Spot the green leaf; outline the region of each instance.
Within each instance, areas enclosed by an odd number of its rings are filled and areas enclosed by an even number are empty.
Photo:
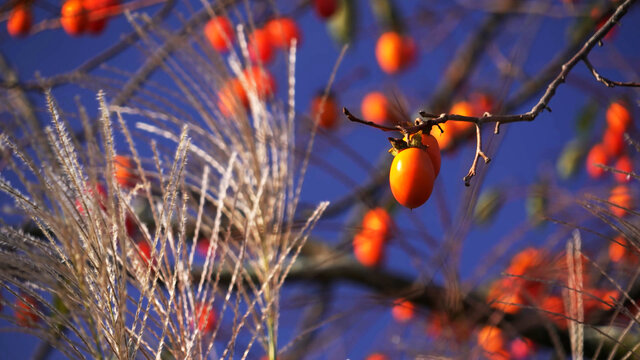
[[[588,101],[580,110],[577,116],[576,121],[576,130],[579,137],[584,138],[588,137],[593,127],[598,111],[598,105],[596,101]]]
[[[399,18],[397,9],[393,5],[393,3],[389,0],[370,0],[370,4],[377,21],[383,29],[387,30],[391,30],[402,31],[402,23]]]
[[[556,167],[559,176],[564,179],[568,179],[576,174],[582,165],[584,156],[586,155],[587,149],[585,142],[578,139],[573,139],[566,144],[557,160]]]
[[[341,45],[351,42],[354,38],[356,26],[356,9],[355,0],[340,0],[340,6],[336,12],[327,22],[328,31],[335,42]]]
[[[494,218],[504,203],[505,198],[503,193],[498,188],[491,188],[482,192],[479,197],[474,212],[474,221],[479,225],[488,225]]]

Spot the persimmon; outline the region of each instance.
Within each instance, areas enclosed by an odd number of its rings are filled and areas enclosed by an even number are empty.
[[[33,328],[40,319],[40,317],[35,310],[39,307],[37,300],[33,297],[25,294],[20,298],[17,299],[15,310],[15,318],[18,325],[24,327]]]
[[[614,172],[614,176],[617,182],[622,183],[626,183],[630,181],[631,177],[625,173],[633,173],[633,165],[631,159],[626,155],[622,155],[617,161],[614,166],[618,170],[626,172],[622,173]]]
[[[89,32],[94,34],[98,34],[102,32],[106,26],[108,19],[108,8],[118,5],[118,0],[84,0],[83,4],[88,14],[87,17],[87,25],[86,27]]]
[[[152,258],[151,253],[151,247],[150,245],[147,241],[143,240],[136,243],[136,247],[137,249],[138,255],[143,262],[144,264],[148,266],[151,259]],[[155,263],[155,258],[154,260],[154,265]]]
[[[105,204],[107,196],[106,190],[102,184],[98,183],[92,187],[89,186],[86,190],[87,194],[91,198],[97,201],[98,204],[102,210],[106,210],[106,206]],[[82,203],[81,199],[77,198],[75,203],[78,211],[83,216],[85,212]]]
[[[360,232],[354,236],[353,242],[354,254],[356,258],[362,265],[371,267],[379,265],[383,258],[384,252],[384,238],[378,235],[374,234]]]
[[[452,114],[460,115],[465,116],[474,116],[474,107],[472,106],[470,102],[464,101],[460,101],[455,103],[454,103],[449,112]],[[459,123],[461,122],[457,122],[455,123]]]
[[[532,341],[528,339],[524,338],[516,338],[510,342],[509,347],[509,352],[512,359],[517,360],[525,360],[530,358],[535,352],[534,346]]]
[[[453,144],[455,140],[456,132],[456,123],[452,121],[448,121],[440,124],[440,128],[436,127],[432,128],[430,135],[431,134],[435,139],[436,137],[440,149],[443,150],[449,149]],[[442,131],[439,131],[441,127]]]
[[[472,109],[472,113],[476,116],[482,116],[486,112],[491,112],[494,105],[494,101],[491,95],[484,93],[478,92],[470,95],[470,102]]]
[[[409,36],[403,36],[402,61],[402,68],[406,68],[415,62],[417,55],[417,47],[415,42],[413,38]]]
[[[67,0],[63,5],[61,11],[61,16],[60,21],[63,28],[68,35],[77,36],[83,33],[86,29],[88,21],[88,16],[82,0]]]
[[[403,62],[403,54],[404,42],[403,38],[399,33],[392,31],[382,34],[377,40],[375,52],[377,61],[381,69],[387,73],[392,74],[396,73],[402,68]]]
[[[508,268],[507,268],[506,272],[513,275],[524,275],[531,269],[539,266],[543,263],[544,255],[540,250],[532,247],[528,247],[521,251],[513,257]]]
[[[608,252],[610,260],[615,263],[620,262],[625,256],[627,252],[627,248],[628,244],[626,240],[621,236],[615,237],[615,241],[612,241],[609,243]]]
[[[407,322],[413,318],[415,313],[415,305],[411,302],[407,300],[400,299],[395,301],[391,311],[393,317],[397,322],[402,323]]]
[[[273,58],[273,50],[271,41],[269,33],[264,29],[256,29],[249,37],[248,48],[250,59],[255,63],[259,63],[266,64],[270,63]]]
[[[295,38],[297,46],[300,46],[301,40],[301,33],[297,24],[293,19],[286,17],[279,18],[270,20],[265,26],[265,28],[269,35],[271,43],[275,46],[285,49],[289,49],[291,43]]]
[[[427,152],[432,163],[434,171],[436,178],[439,174],[441,166],[441,157],[440,148],[438,142],[434,136],[430,134],[422,134],[422,144],[427,146]],[[440,131],[437,128],[436,131]]]
[[[235,78],[228,81],[220,90],[218,94],[218,106],[223,115],[228,117],[234,115],[236,112],[237,106],[241,106],[246,109],[249,105],[249,100],[245,90],[240,80]]]
[[[368,211],[363,218],[362,224],[362,228],[361,233],[368,234],[382,237],[385,241],[389,239],[393,225],[393,221],[386,210],[382,208],[378,207]]]
[[[624,149],[624,144],[623,133],[617,131],[607,127],[603,136],[602,144],[607,153],[607,155],[612,157],[616,157],[621,155]]]
[[[449,112],[453,114],[465,116],[478,116],[483,114],[476,114],[473,105],[469,102],[465,101],[461,101],[454,104],[451,108]],[[463,134],[467,132],[474,127],[474,123],[470,122],[462,121],[457,121],[453,123],[455,127],[454,134]]]
[[[629,188],[625,185],[618,185],[611,190],[610,196],[608,200],[611,204],[609,207],[611,212],[618,217],[623,217],[627,214],[627,210],[633,206],[633,199],[630,192]]]
[[[609,129],[618,133],[624,133],[628,128],[631,122],[631,116],[629,111],[625,103],[621,101],[616,101],[611,103],[607,109],[606,114],[606,118],[607,124]]]
[[[18,3],[12,9],[7,22],[7,29],[9,34],[14,37],[19,37],[26,36],[30,31],[33,19],[32,14],[30,8],[26,5],[22,3]]]
[[[323,96],[319,95],[314,97],[311,102],[311,115],[313,119],[318,119],[318,125],[325,129],[332,129],[337,123],[338,117],[338,113],[339,109],[336,103],[336,99],[329,93],[323,104]]]
[[[261,67],[257,66],[250,66],[244,70],[243,75],[248,83],[250,91],[255,91],[259,97],[264,98],[269,98],[273,96],[276,90],[276,86],[275,81],[273,77],[269,71]]]
[[[129,157],[120,155],[116,155],[114,158],[114,175],[119,185],[125,188],[133,188],[138,181],[138,177],[134,172],[134,166],[132,161]]]
[[[558,296],[552,295],[544,298],[539,305],[539,307],[544,315],[554,322],[558,327],[562,329],[566,329],[567,325],[567,321],[565,317],[564,318],[565,313],[563,300]]]
[[[315,13],[322,19],[326,19],[332,16],[336,11],[338,7],[338,0],[313,0]]]
[[[478,333],[477,338],[477,342],[480,347],[487,352],[492,353],[497,353],[503,350],[504,344],[503,334],[501,329],[494,326],[484,326]]]
[[[388,360],[388,358],[386,355],[379,353],[374,353],[369,355],[368,355],[365,360]]]
[[[233,27],[229,19],[224,16],[216,16],[207,22],[204,28],[204,32],[205,36],[213,48],[220,53],[225,53],[231,48],[234,40],[235,39]]]
[[[196,305],[195,313],[195,317],[198,325],[199,332],[210,332],[214,330],[217,322],[217,317],[215,311],[210,307],[206,304],[200,303]]]
[[[518,312],[524,302],[520,294],[519,285],[513,285],[517,283],[508,277],[504,279],[499,279],[492,284],[487,295],[487,301],[492,308],[496,309],[508,314],[513,314]]]
[[[425,150],[418,148],[409,148],[399,152],[394,158],[391,166],[389,178],[391,191],[394,197],[399,203],[408,208],[412,209],[422,205],[427,201],[432,192],[435,179],[435,172],[429,156]]]
[[[606,165],[608,162],[608,157],[607,152],[602,144],[597,144],[592,147],[587,155],[586,162],[586,166],[587,172],[591,178],[596,179],[601,177],[604,173],[604,169],[596,165],[599,164]]]
[[[389,104],[386,96],[380,92],[369,92],[363,99],[361,105],[361,111],[362,115],[365,120],[373,122],[380,125],[383,125],[389,121],[389,114],[388,110]]]

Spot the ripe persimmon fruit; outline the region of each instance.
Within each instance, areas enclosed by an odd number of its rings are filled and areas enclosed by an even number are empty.
[[[36,299],[29,295],[23,295],[22,298],[17,299],[15,310],[15,315],[16,321],[20,326],[24,327],[33,328],[40,319],[35,309],[39,308],[38,307],[38,303]]]
[[[243,75],[248,83],[249,89],[250,91],[255,90],[260,98],[268,98],[273,96],[276,90],[276,86],[274,78],[268,70],[258,66],[250,66],[243,71]]]
[[[385,241],[383,237],[375,234],[360,232],[353,237],[353,244],[354,254],[356,258],[362,265],[370,267],[377,266],[381,263],[384,253],[384,245]]]
[[[249,100],[245,90],[240,80],[236,78],[230,80],[224,85],[223,85],[218,94],[218,106],[223,115],[228,117],[234,115],[238,106],[242,106],[246,109],[249,105]]]
[[[633,199],[629,189],[626,185],[618,185],[611,190],[610,195],[608,200],[611,204],[610,207],[610,211],[615,215],[619,217],[624,217],[627,213],[627,209],[630,209],[633,205]]]
[[[231,47],[235,38],[232,24],[228,18],[224,16],[216,16],[207,22],[204,28],[204,32],[205,36],[213,48],[217,51],[223,53],[227,52]]]
[[[393,317],[397,322],[402,323],[407,322],[413,318],[415,314],[415,305],[411,302],[407,300],[401,299],[395,301],[391,311]]]
[[[114,158],[114,175],[119,185],[125,188],[133,188],[138,181],[138,177],[134,173],[134,166],[132,161],[129,157],[121,155],[116,155]]]
[[[599,164],[606,165],[608,162],[608,157],[607,152],[602,144],[597,144],[592,147],[587,155],[586,162],[586,166],[587,172],[591,178],[596,179],[601,177],[604,173],[604,169],[596,165]]]
[[[338,0],[314,0],[313,3],[316,14],[322,19],[326,19],[330,17],[334,14],[338,7]]]
[[[369,355],[368,355],[365,360],[386,360],[390,359],[385,355],[380,353],[373,353]]]
[[[621,101],[616,101],[611,103],[607,109],[606,114],[606,119],[608,127],[611,130],[621,134],[625,132],[628,128],[631,122],[631,116],[626,104]]]
[[[616,157],[621,155],[624,149],[624,144],[623,133],[617,131],[607,127],[603,136],[602,144],[608,155],[612,157]]]
[[[367,93],[363,99],[361,105],[361,112],[363,117],[366,121],[370,121],[375,123],[379,125],[383,125],[389,121],[389,113],[388,108],[389,104],[386,96],[380,92],[374,92]]]
[[[311,117],[315,120],[317,117],[319,126],[325,129],[332,129],[336,125],[338,118],[338,107],[335,98],[330,93],[323,102],[323,95],[318,95],[313,98],[311,102]]]
[[[391,191],[395,199],[404,206],[411,209],[418,207],[425,203],[431,195],[435,179],[435,172],[430,158],[426,150],[412,147],[401,151],[395,156],[391,166],[389,178]]]
[[[87,31],[94,34],[98,34],[102,32],[106,26],[108,19],[109,14],[108,13],[108,8],[118,5],[118,0],[84,0],[83,4],[87,12]]]
[[[387,73],[392,74],[396,73],[402,68],[403,62],[403,57],[404,41],[402,36],[398,33],[394,31],[390,31],[382,34],[377,40],[375,52],[377,61],[381,69]]]
[[[614,177],[618,183],[626,183],[630,181],[630,176],[624,173],[629,173],[633,172],[633,165],[631,160],[628,155],[622,155],[617,161],[614,166],[618,170],[626,172],[622,173],[615,172]]]
[[[200,303],[196,305],[195,316],[198,326],[199,331],[204,332],[209,332],[213,331],[216,325],[217,319],[215,311],[205,303]]]
[[[269,35],[271,43],[276,47],[282,48],[286,50],[289,49],[291,42],[296,38],[298,48],[300,46],[301,38],[301,33],[297,24],[293,19],[286,17],[282,17],[280,18],[272,19],[265,25],[265,29]]]
[[[497,327],[493,326],[485,326],[478,331],[477,341],[478,345],[484,350],[490,353],[497,353],[503,350],[504,344],[503,334],[501,329]]]
[[[378,207],[368,211],[363,218],[362,223],[362,228],[361,233],[370,235],[382,237],[386,241],[391,237],[391,233],[393,225],[393,221],[391,217],[385,209]]]
[[[269,33],[264,29],[256,29],[249,37],[248,49],[250,58],[252,62],[257,63],[261,63],[266,64],[270,63],[273,58],[273,49]]]
[[[7,22],[7,30],[10,35],[14,37],[19,37],[26,36],[30,31],[33,19],[32,18],[32,14],[30,8],[26,5],[22,3],[18,3],[12,9]]]
[[[63,28],[68,35],[77,36],[83,33],[86,29],[88,21],[88,14],[82,0],[67,0],[63,5],[61,11],[61,16],[60,21]]]
[[[440,148],[438,142],[434,136],[430,134],[422,134],[422,144],[427,146],[427,152],[432,163],[434,170],[435,176],[437,177],[440,171],[441,165],[441,157]],[[435,131],[440,131],[436,127]]]

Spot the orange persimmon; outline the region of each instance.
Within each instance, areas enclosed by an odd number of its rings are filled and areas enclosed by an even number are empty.
[[[231,48],[235,38],[232,24],[228,18],[224,16],[216,16],[208,21],[204,28],[204,33],[211,46],[217,51],[223,53],[227,52]]]
[[[411,209],[418,207],[425,203],[431,195],[435,179],[435,172],[427,151],[417,148],[409,148],[399,152],[394,158],[390,170],[390,188],[395,199],[404,206]]]
[[[134,165],[132,161],[129,157],[121,155],[116,155],[114,158],[114,175],[116,180],[122,187],[127,188],[133,188],[138,181],[138,177],[134,172]]]
[[[586,162],[586,166],[587,172],[591,178],[597,179],[601,177],[604,173],[604,169],[596,165],[599,164],[606,165],[608,162],[608,157],[607,152],[602,144],[597,144],[592,147],[587,155]]]
[[[606,118],[607,124],[609,129],[618,133],[624,133],[628,128],[631,122],[631,116],[626,104],[621,101],[616,101],[611,103],[607,109],[606,114]]]
[[[375,92],[375,91],[367,94],[363,99],[361,105],[361,112],[364,120],[373,122],[380,125],[383,125],[389,121],[389,115],[388,108],[389,104],[386,96],[380,92]]]
[[[415,313],[415,306],[412,302],[403,299],[395,300],[391,311],[393,318],[398,322],[403,323],[407,322],[413,318]]]
[[[626,183],[630,181],[630,175],[624,174],[633,172],[633,165],[631,159],[626,155],[622,155],[618,160],[614,166],[616,169],[625,172],[625,173],[621,173],[615,172],[614,176],[617,182],[622,183]]]
[[[248,48],[250,59],[255,63],[260,62],[264,64],[270,63],[273,58],[273,50],[271,41],[269,33],[264,29],[256,29],[249,37]]]
[[[362,265],[371,267],[379,265],[383,258],[384,252],[384,240],[381,236],[373,234],[367,234],[360,232],[354,236],[353,242],[354,254],[356,258]]]
[[[23,327],[33,328],[40,319],[39,315],[37,314],[36,309],[38,309],[38,304],[37,300],[33,297],[29,295],[23,295],[22,298],[17,299],[15,310],[15,317],[17,324]]]
[[[269,35],[271,43],[275,46],[285,49],[289,49],[291,43],[295,39],[298,47],[300,46],[301,40],[301,33],[297,24],[293,19],[286,17],[281,17],[283,18],[272,19],[265,25],[265,29]]]
[[[336,103],[336,99],[329,93],[323,104],[323,96],[319,95],[313,98],[311,104],[311,115],[313,119],[317,119],[319,126],[325,129],[332,129],[336,125],[338,118],[338,107]]]
[[[76,36],[80,35],[86,30],[88,19],[87,13],[82,0],[68,0],[62,5],[60,21],[63,28],[69,35]]]
[[[13,8],[10,13],[9,18],[7,22],[7,30],[10,35],[14,37],[19,37],[26,36],[30,31],[33,19],[32,14],[30,8],[26,5],[22,3],[17,3]]]
[[[611,190],[609,199],[607,200],[612,204],[609,206],[611,212],[618,217],[623,217],[627,214],[627,210],[633,206],[633,199],[629,189],[626,185],[618,185]]]

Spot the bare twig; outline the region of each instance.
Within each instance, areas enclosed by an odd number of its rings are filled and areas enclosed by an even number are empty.
[[[584,56],[583,61],[587,67],[593,75],[597,81],[602,83],[608,87],[613,87],[617,86],[626,87],[640,87],[640,83],[634,82],[626,82],[614,81],[600,75],[593,65],[589,61],[587,56]]]
[[[359,123],[373,127],[379,129],[383,131],[402,131],[401,128],[397,127],[390,127],[382,125],[380,125],[370,121],[366,121],[358,118],[350,113],[348,109],[344,106],[343,111],[343,112],[348,119],[353,122]]]
[[[482,150],[481,134],[481,130],[479,124],[477,123],[475,124],[476,132],[476,152],[470,169],[467,175],[463,179],[465,186],[470,186],[470,181],[472,177],[476,175],[477,164],[480,157],[484,160],[485,164],[488,164],[491,160]]]

